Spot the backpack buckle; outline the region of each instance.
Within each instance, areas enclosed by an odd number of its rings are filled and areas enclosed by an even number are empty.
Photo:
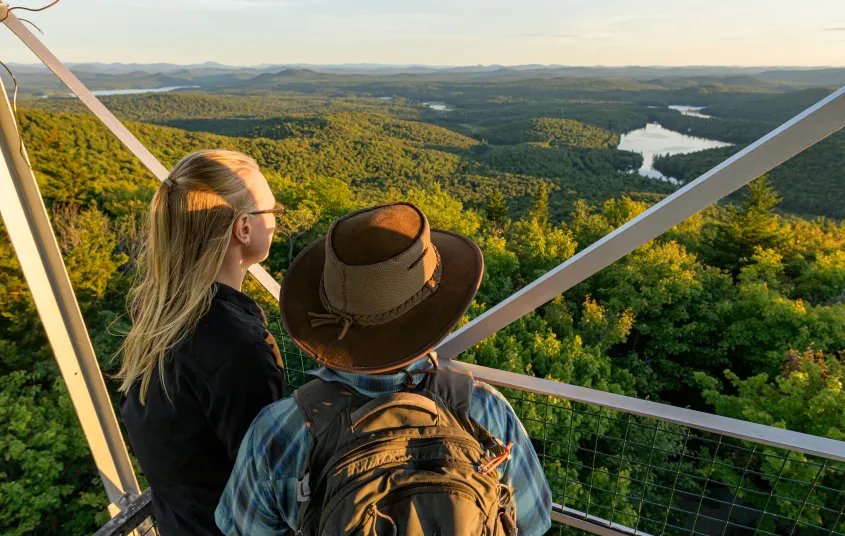
[[[296,487],[296,494],[297,502],[300,503],[306,502],[309,500],[311,492],[310,487],[310,472],[304,475],[302,479],[297,480]]]
[[[506,447],[502,441],[494,436],[488,434],[487,437],[482,440],[481,443],[482,447],[487,451],[491,453],[495,456],[500,456],[506,452]]]
[[[500,465],[511,458],[511,450],[515,443],[510,443],[506,446],[505,446],[502,453],[489,460],[486,464],[479,464],[475,469],[480,473],[487,474],[498,467]]]

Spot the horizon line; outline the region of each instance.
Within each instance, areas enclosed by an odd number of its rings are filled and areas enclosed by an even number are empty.
[[[152,65],[159,64],[183,67],[211,64],[224,67],[243,68],[258,68],[294,66],[333,67],[359,67],[363,66],[380,67],[449,69],[460,68],[487,68],[494,67],[507,68],[524,67],[547,68],[568,68],[621,69],[643,68],[666,69],[706,68],[745,69],[836,69],[845,68],[845,64],[841,65],[790,65],[786,64],[762,65],[693,64],[677,65],[645,64],[610,65],[598,64],[583,65],[575,64],[544,64],[538,63],[504,64],[493,63],[489,64],[431,64],[413,63],[405,64],[369,62],[341,63],[284,62],[276,63],[265,62],[258,64],[227,64],[212,60],[200,62],[178,63],[163,61],[133,62],[108,62],[92,60],[84,61],[65,62],[69,65],[97,64],[106,66],[117,65],[129,66],[134,65]],[[47,67],[39,62],[8,62],[9,65]]]

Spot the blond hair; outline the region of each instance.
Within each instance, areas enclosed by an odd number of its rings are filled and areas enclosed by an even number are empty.
[[[136,381],[140,381],[140,400],[143,405],[156,367],[165,392],[165,359],[169,351],[185,342],[202,316],[209,310],[213,296],[213,284],[230,242],[232,225],[239,216],[256,209],[255,202],[241,174],[258,166],[254,160],[238,152],[221,150],[204,150],[188,155],[178,162],[152,199],[145,237],[139,258],[139,276],[130,298],[129,312],[132,326],[121,348],[123,356],[122,365],[117,377],[122,381],[119,390],[126,393]]]

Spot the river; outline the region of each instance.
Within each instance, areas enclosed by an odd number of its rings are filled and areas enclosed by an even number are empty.
[[[677,184],[678,180],[666,176],[653,168],[654,155],[664,155],[685,154],[707,149],[718,148],[733,145],[725,142],[695,137],[669,130],[657,123],[648,123],[646,127],[625,133],[621,137],[618,149],[641,153],[645,160],[639,171],[640,175]]]

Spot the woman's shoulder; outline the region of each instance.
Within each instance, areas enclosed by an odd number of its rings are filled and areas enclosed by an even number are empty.
[[[208,376],[225,367],[228,362],[236,360],[243,366],[252,361],[263,364],[264,360],[272,360],[272,349],[266,341],[267,331],[261,319],[244,312],[229,304],[215,300],[208,313],[201,318],[188,340],[174,352],[174,363],[178,368],[192,370],[199,376]]]
[[[266,332],[263,312],[254,300],[244,293],[221,283],[216,283],[214,295],[209,310],[198,323],[197,330],[204,337],[224,343],[235,344],[252,344],[259,343],[265,340]]]

